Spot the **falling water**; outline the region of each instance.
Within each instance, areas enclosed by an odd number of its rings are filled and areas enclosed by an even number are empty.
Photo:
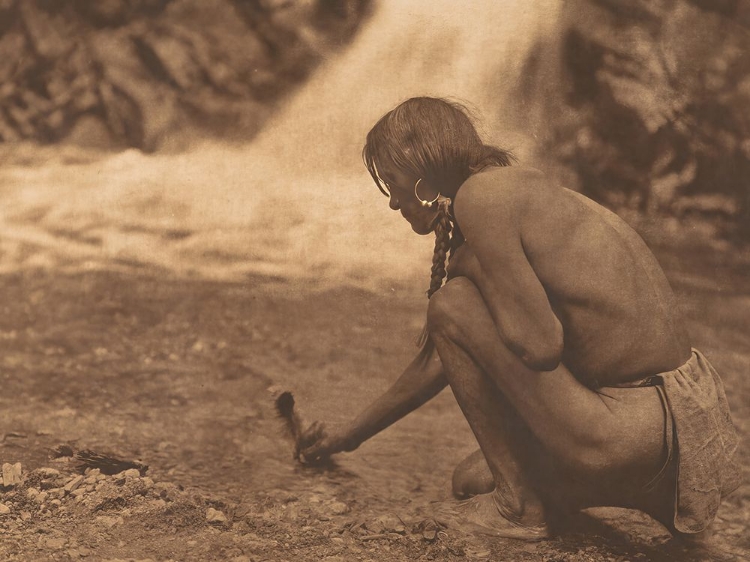
[[[414,235],[398,213],[392,213],[361,165],[360,154],[365,134],[378,117],[406,98],[418,95],[444,96],[461,101],[482,118],[484,137],[523,155],[531,150],[530,136],[512,126],[517,105],[511,96],[535,41],[554,32],[560,7],[557,1],[487,0],[459,3],[449,0],[382,0],[349,48],[327,61],[275,117],[253,143],[245,147],[206,144],[179,155],[144,155],[133,150],[87,165],[50,164],[38,169],[3,169],[3,207],[0,211],[2,266],[5,270],[24,265],[79,269],[137,262],[162,266],[176,273],[238,280],[250,272],[366,286],[425,274],[431,255],[431,239]]]

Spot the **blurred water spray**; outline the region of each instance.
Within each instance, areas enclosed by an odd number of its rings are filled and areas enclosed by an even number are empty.
[[[157,265],[176,273],[237,280],[250,273],[309,278],[327,283],[350,283],[367,286],[428,275],[432,238],[415,236],[400,215],[391,211],[361,165],[360,154],[365,134],[379,116],[404,99],[417,95],[445,96],[464,102],[490,126],[484,132],[487,139],[524,155],[533,148],[528,137],[510,126],[516,104],[510,97],[535,41],[555,31],[560,5],[552,0],[534,2],[488,0],[457,3],[447,0],[383,1],[346,52],[327,62],[247,148],[208,144],[179,155],[145,155],[131,150],[93,164],[69,165],[50,163],[38,169],[6,168],[2,172],[2,266],[7,270],[23,265],[67,268]]]

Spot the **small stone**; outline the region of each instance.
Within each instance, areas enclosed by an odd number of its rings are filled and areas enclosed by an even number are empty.
[[[57,550],[61,549],[66,545],[67,539],[63,537],[50,537],[45,539],[44,543],[46,547],[50,549]]]
[[[84,488],[77,488],[71,492],[71,495],[77,498],[81,497],[86,493],[86,489]]]
[[[220,511],[213,508],[208,508],[206,515],[206,520],[210,523],[223,523],[227,521],[227,519],[224,513]]]
[[[2,466],[2,475],[3,485],[6,487],[14,486],[21,483],[22,478],[22,467],[21,463],[10,464],[5,462]]]
[[[405,534],[406,530],[404,523],[396,514],[384,514],[366,522],[366,527],[370,532],[378,534],[383,533],[392,533]]]
[[[65,444],[61,444],[52,449],[56,460],[61,459],[59,458],[66,459],[73,456],[74,452],[73,448],[69,445]]]
[[[27,489],[27,495],[30,499],[34,499],[39,495],[40,491],[35,488],[31,487]]]
[[[50,501],[50,505],[57,507],[59,507],[60,506],[62,502],[58,499],[54,499]]]
[[[152,488],[153,486],[154,488],[154,481],[149,477],[145,477],[141,479],[144,486],[147,490]]]
[[[342,502],[336,502],[330,503],[330,511],[335,515],[341,515],[345,514],[349,512],[349,506]]]
[[[61,474],[59,470],[52,468],[42,467],[44,468],[37,469],[39,473],[46,478],[51,478],[59,476]]]
[[[124,523],[124,519],[122,517],[110,516],[96,516],[96,522],[101,525],[107,528],[111,528],[116,525]]]
[[[429,542],[434,542],[437,538],[438,534],[442,528],[441,524],[436,521],[432,519],[426,519],[417,526],[417,530],[421,533],[423,539]]]
[[[122,472],[117,476],[119,476],[127,478],[140,478],[140,473],[138,469],[132,468]]]
[[[62,488],[53,488],[47,491],[51,499],[62,499],[65,495],[65,490]]]
[[[84,480],[85,485],[86,484],[93,484],[97,482],[98,477],[100,473],[99,469],[94,469],[87,474]]]
[[[49,494],[45,491],[41,491],[43,492],[39,492],[34,498],[34,501],[39,504],[43,504],[46,500]]]
[[[5,515],[11,512],[10,508],[7,505],[0,503],[0,515]]]
[[[27,521],[31,519],[31,513],[28,511],[22,511],[20,515],[22,521]]]
[[[84,477],[80,475],[73,478],[65,484],[64,489],[66,492],[71,493],[77,489],[84,481]]]

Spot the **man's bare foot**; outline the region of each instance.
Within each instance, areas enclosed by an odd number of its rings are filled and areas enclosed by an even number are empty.
[[[439,515],[439,519],[445,521],[449,527],[469,533],[478,533],[500,537],[531,541],[542,540],[549,537],[549,531],[547,525],[542,516],[519,516],[506,507],[496,490],[490,493],[477,495],[467,500],[446,505]]]
[[[675,530],[673,526],[668,526],[673,536],[673,546],[677,549],[681,550],[692,558],[715,562],[731,562],[741,560],[734,552],[731,552],[731,546],[727,544],[724,539],[714,535],[714,524],[712,523],[707,529],[702,532],[694,534],[686,534]]]

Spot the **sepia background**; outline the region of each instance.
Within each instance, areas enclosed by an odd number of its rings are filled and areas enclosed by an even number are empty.
[[[297,466],[273,410],[269,387],[292,390],[305,419],[344,424],[386,387],[409,361],[424,319],[432,240],[415,235],[375,188],[360,159],[365,134],[382,113],[415,94],[448,97],[467,105],[486,140],[514,152],[522,165],[532,166],[614,209],[642,234],[663,265],[687,318],[694,345],[706,353],[723,377],[739,434],[746,437],[750,420],[750,108],[750,4],[745,0],[471,0],[68,0],[0,0],[0,436],[0,463],[21,463],[22,478],[0,480],[0,554],[7,560],[79,559],[230,560],[702,560],[708,555],[682,551],[655,522],[626,510],[594,510],[561,538],[535,545],[447,536],[424,527],[435,501],[448,495],[451,469],[477,446],[449,391],[324,471]],[[61,445],[110,453],[150,465],[145,477],[93,479],[75,496],[63,487],[72,478],[76,459],[54,453]],[[717,541],[730,554],[747,557],[750,490],[746,484],[723,503]],[[747,476],[750,452],[743,442],[739,454]]]

